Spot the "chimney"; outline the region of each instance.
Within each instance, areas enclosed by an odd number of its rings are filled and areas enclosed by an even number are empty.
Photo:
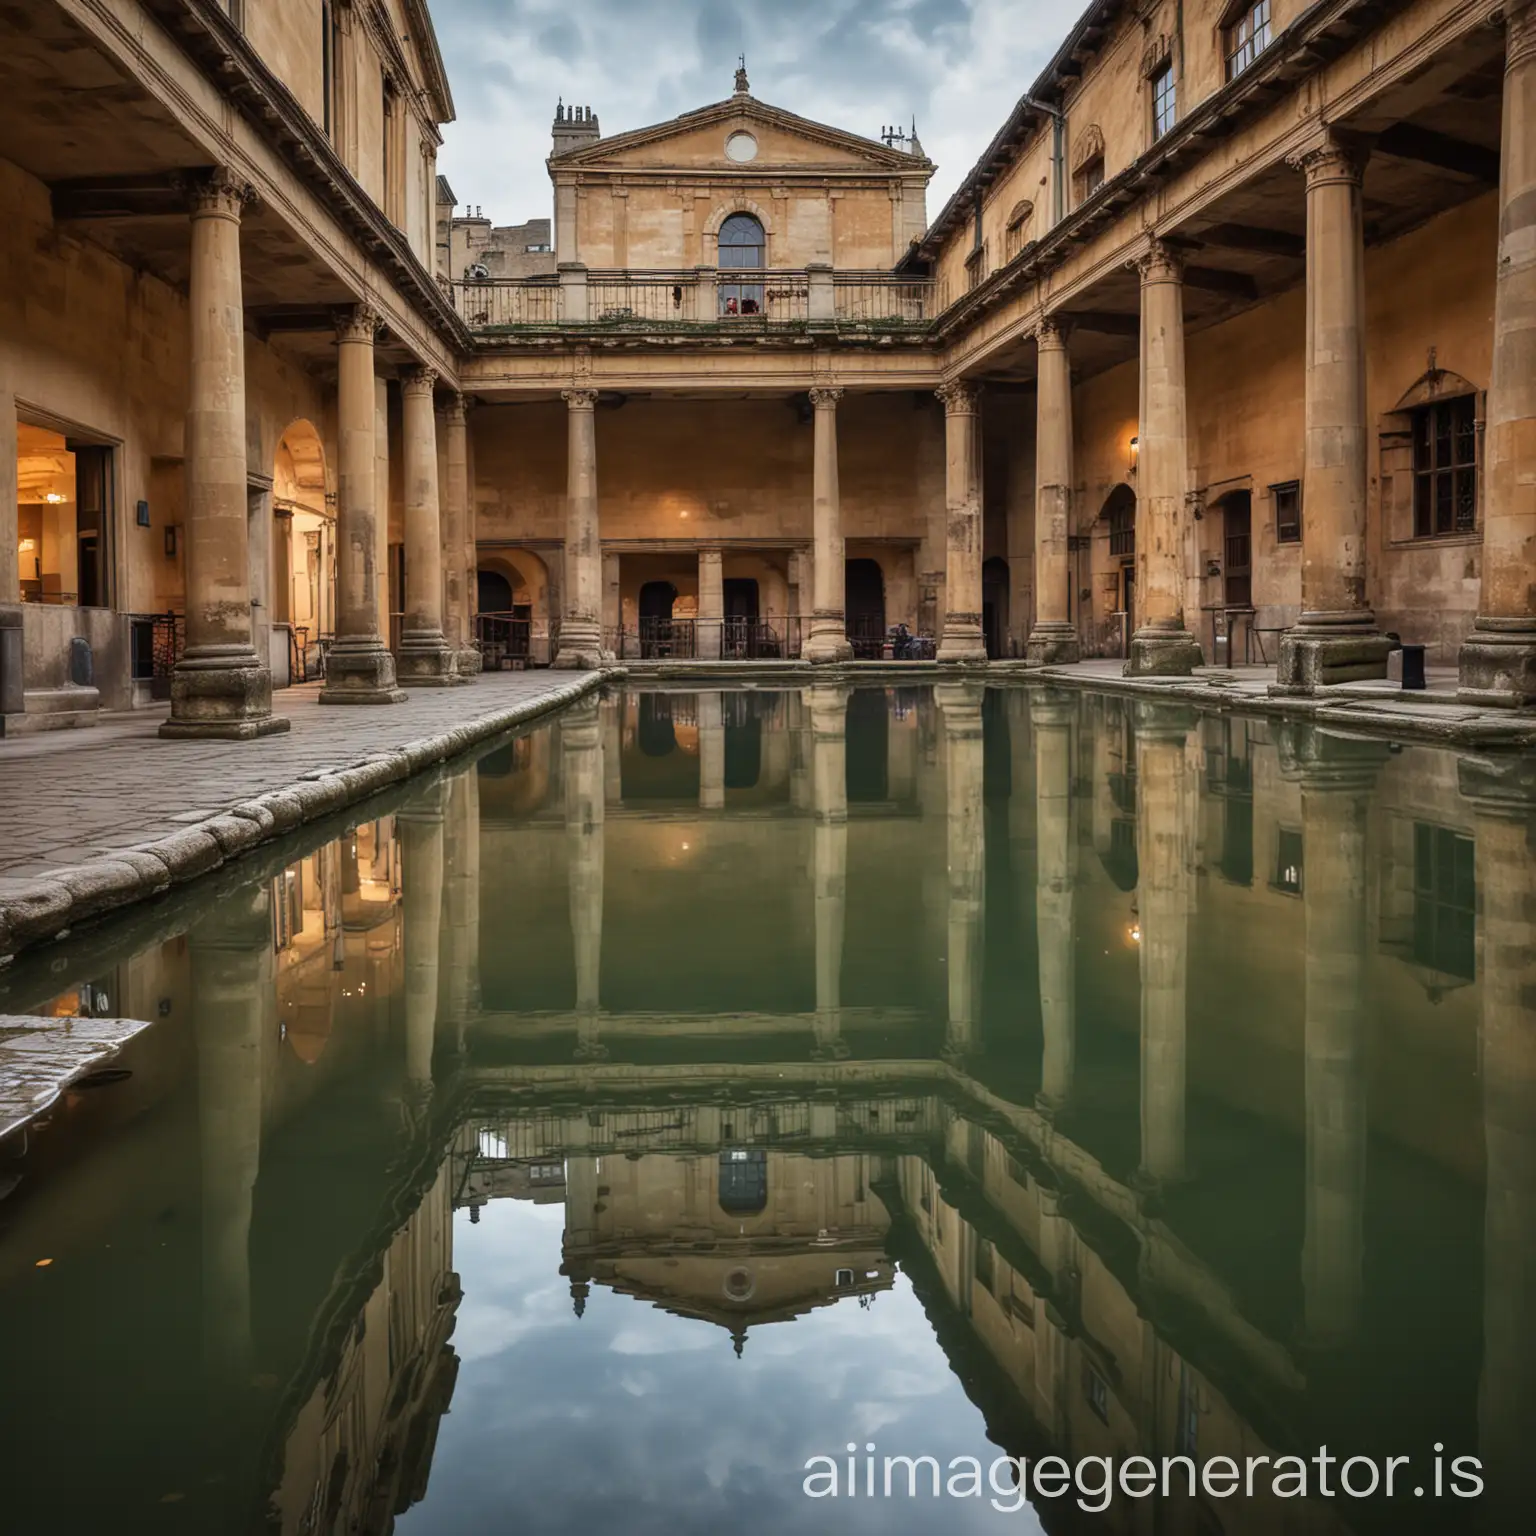
[[[557,106],[553,127],[553,141],[552,154],[556,156],[597,141],[601,136],[598,118],[590,107],[565,106],[562,100]]]

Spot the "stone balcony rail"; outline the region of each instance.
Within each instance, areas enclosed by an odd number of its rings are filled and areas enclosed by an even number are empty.
[[[838,272],[826,266],[784,270],[700,268],[676,271],[601,271],[564,263],[556,275],[519,278],[469,278],[452,283],[453,306],[470,330],[488,338],[531,331],[720,332],[763,333],[798,329],[917,334],[929,330],[940,310],[939,291],[932,279],[893,276],[885,272]]]

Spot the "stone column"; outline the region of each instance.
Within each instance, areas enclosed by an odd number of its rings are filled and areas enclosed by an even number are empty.
[[[1361,1308],[1367,1130],[1365,1059],[1367,1027],[1367,836],[1371,792],[1389,749],[1384,744],[1333,736],[1311,726],[1291,725],[1277,738],[1282,772],[1300,781],[1303,833],[1304,974],[1303,979],[1306,1186],[1303,1268],[1303,1332],[1309,1346],[1331,1350],[1348,1341],[1357,1328]]]
[[[605,553],[602,557],[602,624],[604,650],[611,650],[617,658],[623,656],[622,633],[621,556],[617,553]]]
[[[275,508],[273,516],[272,541],[273,545],[271,587],[273,623],[292,624],[292,524],[293,514],[291,508]]]
[[[722,655],[722,640],[724,616],[723,575],[723,557],[720,549],[701,549],[698,554],[698,570],[699,592],[696,631],[696,656],[703,660],[719,660]]]
[[[217,901],[188,934],[190,983],[196,1039],[201,1186],[203,1332],[206,1361],[215,1372],[241,1378],[249,1371],[252,1345],[249,1247],[254,1187],[259,1173],[262,1130],[262,1042],[265,1031],[274,1030],[276,1005],[270,883],[257,882]]]
[[[588,695],[561,716],[562,773],[569,868],[569,900],[575,958],[575,994],[579,1057],[598,1060],[608,1054],[598,1040],[604,895],[604,748],[599,699]]]
[[[1036,864],[1035,898],[1038,968],[1044,1043],[1041,1090],[1036,1103],[1043,1113],[1054,1115],[1066,1105],[1073,1087],[1075,1048],[1075,950],[1074,891],[1076,857],[1072,793],[1073,763],[1073,723],[1077,714],[1078,698],[1061,692],[1031,689],[1028,697],[1035,764]]]
[[[1131,641],[1125,675],[1188,675],[1202,659],[1198,642],[1188,630],[1184,608],[1184,534],[1189,486],[1182,266],[1176,255],[1155,238],[1138,266],[1141,278],[1140,389],[1136,531],[1137,601],[1142,618]]]
[[[844,688],[822,684],[811,689],[809,701],[812,805],[814,814],[813,853],[815,955],[815,1054],[818,1059],[848,1056],[849,1048],[841,1033],[841,979],[845,926],[847,847],[846,725],[848,694]]]
[[[803,658],[818,665],[852,660],[852,649],[846,634],[846,560],[841,521],[836,414],[843,392],[841,388],[817,388],[809,391],[814,417],[813,478],[813,606],[809,634],[803,644]]]
[[[984,753],[981,688],[977,685],[950,683],[936,690],[944,721],[945,741],[948,875],[946,968],[948,999],[944,1053],[946,1059],[961,1060],[975,1049],[979,1022],[985,871],[983,804]]]
[[[455,651],[444,634],[444,530],[440,514],[437,448],[433,397],[437,374],[427,366],[410,369],[402,378],[402,426],[404,477],[405,590],[403,596],[403,621],[398,665],[400,680],[415,686],[447,686],[463,681],[457,670]]]
[[[440,781],[425,790],[397,815],[401,841],[403,889],[402,904],[407,1091],[413,1102],[420,1103],[431,1095],[433,1084],[433,1060],[436,1044],[444,880],[444,788]]]
[[[247,739],[289,729],[289,721],[271,714],[271,670],[254,649],[250,581],[243,304],[240,240],[242,208],[251,195],[249,187],[221,169],[199,181],[191,215],[189,404],[186,416],[186,649],[173,674],[171,716],[159,726],[162,737]]]
[[[937,393],[944,406],[946,421],[946,612],[937,657],[941,661],[985,661],[986,653],[982,625],[982,499],[977,386],[959,381],[941,386]]]
[[[569,669],[591,669],[603,662],[600,625],[602,576],[598,504],[595,412],[599,391],[577,388],[561,392],[568,407],[568,466],[564,588],[565,606],[555,667]]]
[[[1499,245],[1494,306],[1494,343],[1486,412],[1481,591],[1477,621],[1459,656],[1461,698],[1472,703],[1518,708],[1536,703],[1536,445],[1536,6],[1525,0],[1505,6],[1507,35],[1502,114]]]
[[[1136,707],[1138,889],[1141,1038],[1141,1183],[1154,1190],[1185,1178],[1186,1006],[1188,927],[1193,872],[1190,863],[1192,830],[1188,823],[1189,800],[1184,785],[1186,739],[1197,718],[1193,710],[1138,700]]]
[[[374,339],[379,323],[376,313],[360,305],[343,313],[338,322],[338,392],[337,605],[336,638],[328,657],[326,684],[319,696],[321,704],[389,704],[401,702],[407,697],[396,685],[395,663],[381,635],[379,594],[381,529],[382,509],[387,503],[387,484],[377,484]]]
[[[18,458],[18,427],[14,397],[4,380],[0,378],[0,605],[19,604],[20,586]]]
[[[1484,1530],[1516,1530],[1528,1517],[1536,1486],[1528,1429],[1536,1419],[1536,1321],[1531,1302],[1536,1293],[1536,952],[1530,937],[1536,906],[1536,768],[1528,758],[1462,758],[1459,768],[1460,787],[1476,809],[1476,872],[1479,903],[1482,1004],[1478,1072],[1482,1086],[1486,1181],[1483,1265],[1483,1363],[1479,1401],[1480,1449],[1486,1486]]]
[[[1301,617],[1281,639],[1275,692],[1307,695],[1328,684],[1384,676],[1390,643],[1379,632],[1367,598],[1366,548],[1367,466],[1365,376],[1364,253],[1361,185],[1366,153],[1359,145],[1329,130],[1319,145],[1292,162],[1306,174],[1307,270],[1304,483]]]
[[[1081,655],[1079,637],[1069,615],[1069,540],[1073,525],[1073,434],[1071,369],[1065,330],[1051,317],[1044,318],[1037,329],[1038,384],[1037,388],[1036,475],[1033,559],[1036,617],[1026,648],[1026,660],[1041,665],[1077,662]]]
[[[708,691],[697,694],[697,714],[700,754],[700,808],[707,810],[723,810],[725,803],[725,736],[723,718],[723,695],[718,691]]]
[[[470,505],[466,408],[463,396],[452,390],[439,410],[442,472],[441,497],[445,579],[445,635],[455,654],[455,668],[462,676],[472,676],[480,671],[480,653],[476,645],[472,611],[471,584],[477,579],[469,521]]]

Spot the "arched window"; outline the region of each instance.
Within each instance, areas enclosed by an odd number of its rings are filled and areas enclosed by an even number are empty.
[[[1010,260],[1022,250],[1029,237],[1034,205],[1030,200],[1021,200],[1015,204],[1009,214],[1005,230],[1005,260]]]
[[[762,271],[766,260],[766,236],[761,222],[751,214],[737,213],[727,218],[721,226],[718,239],[720,268],[723,280],[727,272]],[[722,280],[720,284],[720,313],[724,316],[755,315],[762,313],[764,293],[761,281],[747,283]]]

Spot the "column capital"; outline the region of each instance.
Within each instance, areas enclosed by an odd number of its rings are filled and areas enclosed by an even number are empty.
[[[426,365],[417,365],[409,368],[401,375],[402,393],[408,396],[432,395],[439,377],[438,371]]]
[[[1318,140],[1287,159],[1287,164],[1304,175],[1308,191],[1320,186],[1341,183],[1359,188],[1370,153],[1370,142],[1365,137],[1329,127],[1325,129]]]
[[[595,411],[599,396],[599,391],[591,388],[572,388],[561,391],[561,397],[572,411]]]
[[[717,547],[700,547],[698,551],[699,562],[721,563],[723,559],[723,551]]]
[[[1536,55],[1536,0],[1512,0],[1504,7],[1507,32],[1505,66],[1507,72],[1532,60]]]
[[[440,400],[437,407],[438,414],[449,424],[461,425],[466,422],[468,407],[464,394],[457,390],[450,390]]]
[[[192,217],[224,217],[238,222],[242,218],[244,208],[258,199],[255,189],[247,179],[231,167],[218,166],[188,179],[185,189]]]
[[[1066,351],[1071,327],[1070,322],[1056,315],[1046,314],[1037,322],[1035,333],[1038,351]]]
[[[1536,824],[1536,763],[1528,757],[1462,756],[1457,763],[1459,790],[1480,814]]]
[[[1147,249],[1134,263],[1143,283],[1180,282],[1183,276],[1183,261],[1181,256],[1163,240],[1154,236],[1149,242]]]
[[[382,317],[376,309],[367,304],[361,303],[336,309],[334,315],[338,342],[373,343],[382,324]]]
[[[934,393],[943,405],[947,416],[976,414],[981,386],[964,380],[951,380],[937,387]]]
[[[809,390],[809,400],[815,410],[835,410],[843,397],[844,391],[842,387],[834,386],[818,386]]]

